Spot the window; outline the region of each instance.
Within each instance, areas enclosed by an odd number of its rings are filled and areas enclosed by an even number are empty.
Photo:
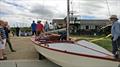
[[[91,25],[90,24],[89,29],[95,29],[95,25]]]
[[[86,26],[86,29],[89,29],[89,26]]]
[[[85,29],[85,25],[81,25],[81,29]]]

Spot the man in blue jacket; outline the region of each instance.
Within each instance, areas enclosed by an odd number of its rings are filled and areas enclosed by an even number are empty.
[[[116,59],[117,57],[118,59],[118,55],[117,52],[120,47],[120,21],[119,23],[118,19],[116,15],[112,15],[110,18],[110,20],[113,24],[112,25],[111,31],[112,37],[112,41],[113,53]]]
[[[36,35],[36,24],[34,20],[33,23],[31,25],[32,31],[32,35]]]

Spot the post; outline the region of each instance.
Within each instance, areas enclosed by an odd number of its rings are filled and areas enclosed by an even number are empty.
[[[70,8],[69,10],[70,5],[69,4],[69,0],[67,0],[67,40],[69,40],[69,20],[70,22],[69,18],[70,19],[69,15],[70,13]]]

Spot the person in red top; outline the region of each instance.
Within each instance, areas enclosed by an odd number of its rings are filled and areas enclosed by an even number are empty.
[[[39,36],[43,31],[44,33],[44,27],[42,23],[40,22],[42,21],[37,21],[36,30],[37,34],[35,35]]]

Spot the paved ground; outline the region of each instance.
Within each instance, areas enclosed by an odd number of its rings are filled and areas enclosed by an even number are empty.
[[[11,44],[12,42],[14,49],[17,51],[15,52],[11,52],[9,49],[8,45],[7,44],[5,52],[8,59],[9,60],[4,61],[0,61],[0,67],[61,67],[57,65],[45,59],[46,60],[38,60],[38,55],[35,49],[34,50],[34,46],[32,45],[35,45],[31,42],[30,37],[12,37],[11,40]]]
[[[11,52],[7,44],[6,51],[6,53],[9,61],[10,60],[15,60],[18,59],[16,60],[21,59],[25,59],[23,60],[28,59],[34,60],[32,59],[38,59],[38,56],[34,48],[33,44],[30,39],[30,37],[13,37],[15,38],[11,38],[11,42],[13,46],[13,48],[17,51],[15,52]]]
[[[61,67],[47,60],[40,60],[42,61],[38,60],[8,60],[6,61],[1,61],[0,63],[0,67]]]

